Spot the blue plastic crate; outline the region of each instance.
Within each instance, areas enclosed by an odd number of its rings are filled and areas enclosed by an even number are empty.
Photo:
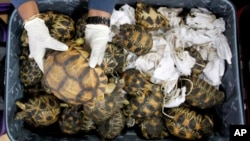
[[[215,108],[222,122],[214,136],[211,137],[211,140],[215,140],[219,139],[223,140],[229,140],[229,129],[230,125],[245,124],[245,118],[242,98],[240,78],[239,57],[237,38],[237,27],[236,12],[234,7],[230,1],[224,0],[148,0],[142,0],[146,3],[159,6],[178,7],[186,8],[188,9],[196,7],[203,7],[208,9],[220,17],[223,17],[226,23],[226,29],[225,34],[229,42],[233,56],[231,65],[226,64],[226,71],[222,81],[222,87],[224,88],[226,95],[226,101],[220,106]],[[8,36],[6,66],[6,90],[5,94],[6,98],[6,121],[7,133],[12,141],[16,141],[33,140],[37,141],[72,140],[70,141],[79,140],[93,140],[91,141],[100,140],[94,135],[88,135],[85,137],[80,139],[76,137],[59,135],[53,136],[46,134],[40,134],[24,128],[23,121],[15,121],[14,116],[17,109],[15,105],[15,101],[23,97],[23,92],[19,77],[19,64],[20,42],[19,40],[21,32],[23,29],[22,22],[16,10],[14,11],[11,16],[9,24]],[[47,0],[38,1],[40,10],[43,11],[52,10],[71,15],[74,13],[76,7],[82,4],[83,1],[75,0],[66,1],[64,0],[55,0],[51,1]],[[133,130],[124,131],[124,132],[114,140],[120,141],[135,140],[141,140]],[[134,0],[117,0],[117,6],[125,4],[135,5],[136,1]],[[171,140],[170,138],[165,140]]]

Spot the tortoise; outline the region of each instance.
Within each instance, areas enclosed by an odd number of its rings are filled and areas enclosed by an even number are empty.
[[[107,75],[113,74],[118,71],[121,72],[123,70],[126,59],[126,56],[124,50],[113,43],[112,42],[108,42],[107,45],[107,49],[105,50],[105,54],[101,66],[104,70]]]
[[[142,26],[147,29],[151,30],[155,30],[160,28],[163,27],[167,27],[169,22],[160,12],[157,12],[156,8],[153,7],[153,6],[146,4],[142,2],[137,2],[135,10],[135,16],[136,22],[137,24]]]
[[[205,68],[207,63],[209,63],[203,59],[201,55],[196,48],[191,46],[192,47],[188,47],[183,50],[188,51],[190,56],[194,58],[195,58],[196,62],[195,60],[195,64],[192,68],[192,75],[196,75],[197,76],[201,74]]]
[[[102,141],[103,140],[112,140],[119,135],[120,135],[125,126],[125,117],[122,112],[121,110],[120,110],[116,112],[112,117],[108,119],[105,123],[98,126],[97,131]]]
[[[196,111],[186,107],[180,106],[178,107],[170,108],[166,110],[166,115],[168,116],[164,116],[164,121],[167,128],[170,133],[175,136],[181,139],[192,140],[196,140],[211,136],[213,132],[214,122],[212,118],[208,115],[204,113],[199,113]]]
[[[23,46],[21,49],[21,53],[19,57],[20,58],[20,62],[19,77],[21,82],[25,87],[32,86],[33,86],[40,82],[42,78],[43,74],[39,67],[33,58],[29,58],[29,47],[27,46]]]
[[[153,116],[151,117],[147,117],[143,118],[140,124],[138,125],[141,133],[142,135],[145,139],[158,140],[163,139],[169,136],[169,133],[168,133],[166,128],[164,124],[164,122],[161,116],[155,117],[157,116]]]
[[[88,116],[85,112],[81,112],[83,113],[83,116],[81,122],[81,131],[85,132],[86,133],[87,132],[94,131],[97,127],[96,123],[94,121],[91,117],[92,116]]]
[[[57,98],[53,95],[45,94],[40,94],[35,97],[31,98],[29,98],[27,102],[16,101],[16,103],[15,103],[22,111],[16,113],[15,118],[16,120],[20,120],[23,119],[29,124],[35,127],[42,126],[47,126],[57,122],[60,114],[61,106],[60,108],[60,103]]]
[[[125,90],[129,95],[140,96],[146,94],[153,89],[154,85],[154,84],[149,81],[148,80],[147,76],[143,75],[139,70],[133,68],[125,70],[121,75],[121,78],[125,80],[124,92]]]
[[[117,83],[113,83],[111,82],[107,84],[106,90],[104,96],[105,97],[103,102],[101,106],[99,104],[91,103],[84,104],[83,109],[84,109],[84,113],[88,116],[97,124],[101,124],[111,117],[112,117],[112,115],[121,109],[126,105],[129,103],[122,91],[122,89],[124,85],[124,81],[123,79],[119,79]]]
[[[223,102],[225,98],[225,94],[224,92],[217,89],[204,80],[196,76],[189,76],[191,77],[183,78],[183,77],[178,80],[181,81],[182,84],[180,85],[183,85],[187,87],[187,92],[189,92],[186,96],[186,100],[185,102],[194,107],[196,107],[202,109],[211,108]]]
[[[83,114],[82,111],[82,105],[72,105],[64,103],[61,103],[62,111],[62,113],[58,121],[59,122],[59,126],[61,131],[66,134],[75,134],[79,132],[81,130]]]
[[[142,55],[143,55],[149,52],[153,45],[153,41],[152,34],[145,30],[142,26],[129,24],[123,24],[121,25],[120,26],[119,33],[118,33],[113,37],[112,42],[125,49],[139,56]]]
[[[88,63],[89,52],[83,49],[82,45],[75,40],[71,40],[65,43],[70,47],[67,51],[62,52],[58,51],[55,51],[47,56],[47,57],[44,61],[44,73],[43,75],[44,83],[51,91],[55,96],[66,103],[78,105],[76,104],[84,104],[88,102],[92,103],[95,101],[100,104],[104,99],[104,93],[106,88],[107,82],[107,77],[105,74],[103,69],[98,66],[94,68],[91,68]]]
[[[75,32],[74,39],[83,38],[85,37],[85,25],[87,24],[86,20],[88,16],[88,14],[86,13],[84,14],[79,18],[76,20],[75,27],[76,28]]]
[[[127,121],[127,125],[128,127],[132,127],[135,125],[140,123],[142,118],[156,116],[160,116],[161,114],[163,103],[163,98],[164,96],[161,91],[159,85],[155,85],[155,89],[147,93],[149,94],[146,94],[138,96],[128,95],[129,104],[124,107],[123,110],[125,117],[126,115]]]
[[[21,81],[25,86],[29,86],[34,85],[40,81],[42,80],[43,74],[42,72],[33,58],[29,58],[29,51],[28,38],[26,30],[23,29],[20,39],[21,40],[21,44],[20,65],[20,74],[19,76]],[[74,31],[75,30],[74,23],[73,19],[72,19],[68,16],[64,14],[57,13],[50,11],[46,11],[48,12],[40,13],[39,18],[43,19],[49,30],[51,36],[60,41],[65,42],[73,37]]]

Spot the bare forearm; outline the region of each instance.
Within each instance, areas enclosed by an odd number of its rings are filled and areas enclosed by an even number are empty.
[[[35,0],[31,1],[28,1],[24,3],[18,7],[18,12],[22,19],[25,20],[35,15],[39,14],[39,10],[37,4]]]

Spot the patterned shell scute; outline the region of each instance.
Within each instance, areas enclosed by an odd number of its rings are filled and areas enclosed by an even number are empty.
[[[120,29],[119,33],[115,36],[114,35],[113,42],[115,43],[129,51],[137,55],[141,55],[145,54],[149,52],[153,45],[153,40],[152,35],[148,32],[142,27],[137,25],[125,24],[121,25],[120,24]]]
[[[87,58],[89,54],[79,45],[73,41],[72,42],[68,42],[69,50],[62,52],[57,51],[49,54],[44,62],[44,78],[45,83],[51,90],[54,94],[56,96],[67,103],[74,104],[83,104],[94,99],[104,99],[104,95],[105,89],[107,82],[107,77],[104,72],[100,67],[91,68],[89,67]]]
[[[85,25],[87,24],[86,20],[88,16],[87,13],[83,14],[82,16],[76,20],[76,24],[75,25],[76,29],[74,38],[76,39],[81,38],[83,38],[85,35]]]
[[[125,126],[125,119],[126,121],[125,117],[121,111],[120,110],[118,111],[109,119],[103,124],[101,124],[98,128],[98,132],[101,138],[101,139],[106,140],[112,140],[119,135],[120,135]]]
[[[208,83],[202,79],[194,76],[192,77],[187,78],[190,79],[193,86],[193,87],[190,88],[190,82],[184,80],[187,87],[188,89],[186,90],[191,92],[187,95],[186,96],[186,102],[192,106],[200,108],[200,109],[211,108],[223,102],[225,98],[225,93],[222,91],[220,91],[213,86]]]
[[[168,21],[161,13],[157,12],[156,8],[153,7],[149,5],[145,4],[141,2],[138,2],[136,6],[135,13],[136,23],[142,26],[147,29],[159,29],[161,27],[166,26],[168,25]]]
[[[128,104],[128,101],[124,95],[123,96],[122,90],[124,83],[122,79],[116,84],[112,83],[108,83],[107,86],[105,94],[105,98],[102,104],[104,105],[100,106],[100,104],[98,104],[88,103],[84,105],[84,112],[87,116],[91,117],[94,122],[98,124],[105,122],[105,120],[106,120],[113,116],[114,114],[115,113],[121,109],[126,105]]]
[[[59,120],[59,126],[62,132],[66,134],[75,134],[79,132],[81,130],[82,122],[83,115],[81,111],[81,106],[77,105],[71,105],[73,106],[64,107],[64,108]]]
[[[136,96],[129,96],[129,105],[125,106],[124,111],[124,112],[126,116],[134,118],[136,120],[142,118],[149,117],[155,115],[157,116],[160,115],[162,107],[163,101],[163,95],[160,90],[155,90],[146,95]]]
[[[128,69],[122,73],[122,77],[125,81],[125,84],[124,89],[128,94],[137,96],[146,94],[153,89],[153,84],[149,82],[139,70],[135,69]]]
[[[179,138],[189,140],[196,140],[200,139],[204,137],[208,137],[212,135],[213,131],[214,124],[212,119],[207,115],[198,113],[195,111],[185,107],[177,107],[169,109],[168,109],[166,113],[168,115],[172,117],[164,117],[165,121],[165,124],[169,132],[173,135]]]
[[[143,121],[139,124],[139,125],[142,135],[145,139],[151,139],[158,140],[163,139],[169,136],[169,135],[163,121],[162,117],[158,116],[160,117],[152,116],[154,117],[147,117],[141,120]]]
[[[18,120],[19,119],[23,119],[29,124],[35,127],[42,126],[46,126],[50,125],[54,123],[58,120],[60,113],[60,104],[58,100],[55,96],[51,95],[39,95],[33,98],[30,98],[27,102],[23,103],[19,101],[16,101],[16,105],[20,108],[22,109],[22,111],[17,113],[16,114],[15,118]]]

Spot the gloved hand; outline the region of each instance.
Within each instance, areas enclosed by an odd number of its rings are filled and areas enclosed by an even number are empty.
[[[93,68],[98,64],[99,65],[101,65],[102,61],[103,61],[104,55],[106,48],[107,43],[109,39],[110,29],[108,26],[100,24],[87,24],[85,30],[85,38],[86,42],[90,45],[91,51],[89,62],[89,65],[92,69]]]
[[[52,37],[51,36],[47,27],[45,24],[44,20],[43,20],[39,18],[35,18],[31,20],[26,22],[25,23],[24,27],[26,30],[28,35],[29,47],[30,52],[29,57],[34,59],[38,65],[42,72],[43,70],[43,58],[45,54],[46,48],[48,48],[60,51],[66,51],[68,48],[69,47],[65,44],[61,42],[60,42]]]

